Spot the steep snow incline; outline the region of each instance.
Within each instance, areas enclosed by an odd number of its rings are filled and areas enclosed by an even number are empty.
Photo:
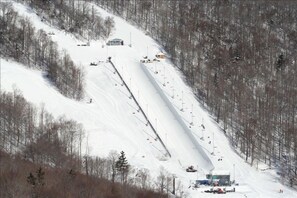
[[[210,171],[214,168],[212,163],[201,146],[198,142],[193,135],[191,131],[177,111],[173,104],[171,103],[161,88],[161,87],[166,85],[169,81],[166,82],[166,84],[159,85],[155,80],[153,75],[149,71],[145,65],[141,64],[142,68],[144,72],[149,79],[149,80],[157,91],[164,103],[161,107],[167,107],[162,109],[162,113],[167,112],[172,118],[171,123],[176,123],[175,127],[169,124],[172,128],[168,130],[170,139],[174,139],[173,143],[179,142],[179,141],[184,143],[183,147],[185,147],[183,150],[175,145],[171,148],[178,150],[181,154],[181,156],[187,154],[193,159],[197,158],[196,162],[199,161],[199,167],[204,169]],[[196,163],[193,160],[191,164]]]
[[[153,79],[145,73],[146,70],[140,64],[139,59],[135,59],[135,54],[134,50],[126,46],[117,47],[113,46],[108,49],[117,55],[111,58],[118,69],[118,71],[123,73],[123,77],[130,88],[135,94],[137,100],[144,110],[165,144],[168,148],[170,153],[172,154],[172,158],[178,161],[184,167],[194,164],[198,164],[200,168],[206,171],[213,169],[213,166],[211,162],[199,145],[195,139],[191,139],[190,135],[187,134],[187,127],[183,127],[183,122],[179,122],[178,116],[175,116],[173,110],[172,105],[168,103],[162,92],[155,83]]]
[[[178,179],[186,187],[195,179],[205,177],[205,173],[214,166],[216,170],[225,170],[230,171],[232,180],[234,177],[239,184],[236,188],[237,192],[224,195],[217,195],[201,193],[205,188],[196,190],[186,189],[191,197],[252,197],[297,197],[295,192],[277,182],[274,172],[260,172],[246,164],[232,149],[224,134],[198,103],[189,87],[186,86],[179,71],[167,60],[156,63],[141,65],[139,61],[144,56],[152,58],[162,49],[158,44],[145,34],[118,17],[114,17],[116,30],[110,38],[122,38],[125,42],[125,46],[117,46],[107,47],[103,41],[92,41],[90,46],[83,47],[76,45],[85,42],[75,39],[72,35],[56,29],[47,23],[41,22],[37,15],[30,9],[18,3],[13,3],[14,7],[18,10],[19,14],[30,18],[37,29],[43,29],[48,32],[54,32],[52,39],[58,42],[60,49],[66,49],[74,61],[86,70],[86,96],[85,101],[77,102],[64,97],[44,78],[42,72],[28,69],[18,64],[2,59],[2,86],[6,91],[16,87],[22,91],[25,98],[37,105],[44,103],[47,110],[57,116],[64,114],[68,117],[74,119],[83,124],[86,131],[85,151],[92,155],[107,156],[110,150],[124,150],[130,163],[140,168],[149,168],[153,177],[157,177],[161,165]],[[146,120],[137,110],[135,103],[129,98],[129,94],[122,84],[111,65],[105,62],[109,55],[123,77],[171,153],[173,158],[165,157],[166,152],[149,127],[146,126]],[[195,174],[185,172],[185,168],[190,165],[197,167],[199,171]],[[95,5],[93,6],[103,17],[113,16]],[[98,67],[89,66],[90,62],[99,62]],[[283,194],[277,193],[280,188],[285,189]],[[131,37],[132,48],[128,46]],[[89,101],[91,97],[93,101],[90,105]]]

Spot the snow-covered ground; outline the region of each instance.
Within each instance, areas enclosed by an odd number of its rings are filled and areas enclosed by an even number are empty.
[[[37,105],[44,104],[46,109],[56,116],[65,115],[83,124],[86,131],[85,151],[92,155],[105,156],[112,150],[125,151],[129,163],[136,167],[149,169],[154,178],[159,174],[160,167],[164,167],[169,173],[176,176],[177,180],[181,181],[190,197],[215,197],[219,196],[228,197],[297,197],[297,193],[280,183],[274,171],[262,171],[250,166],[234,152],[222,131],[195,98],[191,90],[184,82],[182,75],[167,59],[157,62],[141,64],[140,60],[145,56],[151,59],[162,49],[156,42],[139,30],[119,18],[114,16],[116,30],[110,38],[121,38],[125,41],[125,46],[106,46],[104,41],[92,41],[89,46],[76,46],[87,41],[80,41],[69,34],[51,27],[48,23],[43,23],[33,11],[19,3],[13,3],[14,7],[21,15],[29,17],[37,29],[43,29],[48,32],[54,32],[51,38],[59,44],[60,49],[66,49],[75,63],[84,67],[86,74],[86,96],[84,101],[77,102],[63,96],[43,77],[42,72],[28,69],[23,66],[8,60],[1,60],[1,81],[2,89],[9,91],[15,87],[21,90],[26,99]],[[236,188],[236,192],[222,195],[202,193],[208,187],[203,187],[195,189],[187,188],[195,179],[204,177],[211,169],[231,172],[231,177],[239,184]],[[147,123],[144,117],[138,110],[137,106],[115,72],[111,64],[106,62],[107,57],[111,57],[113,63],[123,78],[171,154],[171,158],[167,155],[166,151]],[[199,171],[195,173],[188,173],[184,170],[191,164]],[[94,6],[102,16],[113,16],[100,8]],[[97,62],[98,66],[90,66],[90,62]],[[283,189],[284,193],[279,193],[279,189]],[[87,102],[92,98],[92,103]]]

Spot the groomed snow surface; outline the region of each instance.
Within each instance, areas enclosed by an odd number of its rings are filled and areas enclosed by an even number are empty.
[[[149,169],[152,176],[156,178],[162,166],[183,184],[185,192],[191,197],[297,197],[296,191],[282,185],[274,170],[264,171],[250,166],[234,152],[224,134],[213,120],[196,100],[191,90],[184,82],[182,75],[167,59],[151,63],[139,63],[146,56],[151,59],[163,49],[155,41],[141,31],[119,18],[108,13],[94,4],[94,8],[104,17],[109,16],[114,16],[116,30],[108,39],[119,38],[124,40],[124,46],[105,46],[106,41],[91,41],[89,46],[77,46],[87,41],[80,41],[69,34],[52,27],[46,22],[42,22],[33,11],[19,3],[13,3],[14,7],[21,15],[29,17],[37,29],[43,29],[48,32],[53,32],[52,39],[58,43],[61,50],[66,49],[76,64],[83,66],[86,73],[86,95],[84,100],[77,102],[63,96],[43,76],[42,72],[28,69],[24,66],[8,60],[1,59],[1,85],[3,90],[12,91],[14,87],[20,89],[27,100],[37,105],[45,104],[45,108],[55,116],[65,115],[69,118],[74,119],[83,124],[86,132],[85,152],[91,155],[106,157],[111,150],[125,151],[129,163],[136,167]],[[232,181],[234,178],[238,184],[234,193],[221,194],[203,193],[210,187],[188,188],[197,178],[203,179],[210,170],[230,172]],[[108,56],[111,60],[123,78],[170,153],[170,158],[165,149],[149,126],[125,87],[116,73],[111,64],[106,62]],[[184,170],[191,165],[199,170],[195,173],[188,173]],[[90,62],[97,62],[98,66],[90,66]],[[279,193],[279,189],[283,189],[283,193]],[[92,103],[88,102],[92,97]],[[259,167],[265,165],[259,163]]]

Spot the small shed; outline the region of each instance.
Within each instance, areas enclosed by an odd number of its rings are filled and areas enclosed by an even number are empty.
[[[216,171],[212,171],[211,173],[206,175],[207,179],[209,179],[211,184],[214,185],[223,186],[227,186],[231,185],[230,177],[230,173],[229,171],[217,170]]]
[[[107,43],[107,45],[111,46],[118,45],[124,45],[124,41],[122,39],[114,38],[116,39],[109,40]]]
[[[156,58],[163,59],[165,59],[165,54],[161,52],[160,51],[157,55],[156,53]]]

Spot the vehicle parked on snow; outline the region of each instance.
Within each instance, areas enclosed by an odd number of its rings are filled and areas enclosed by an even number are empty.
[[[185,170],[188,172],[197,172],[197,170],[193,167],[195,166],[190,166]]]
[[[157,57],[155,58],[161,59],[165,59],[165,54],[161,52],[157,53],[155,56]]]
[[[196,184],[197,186],[202,185],[210,185],[211,183],[211,181],[207,179],[203,179],[201,180],[196,180]]]
[[[207,193],[220,194],[226,194],[226,189],[224,188],[211,188],[208,190],[203,191]]]

